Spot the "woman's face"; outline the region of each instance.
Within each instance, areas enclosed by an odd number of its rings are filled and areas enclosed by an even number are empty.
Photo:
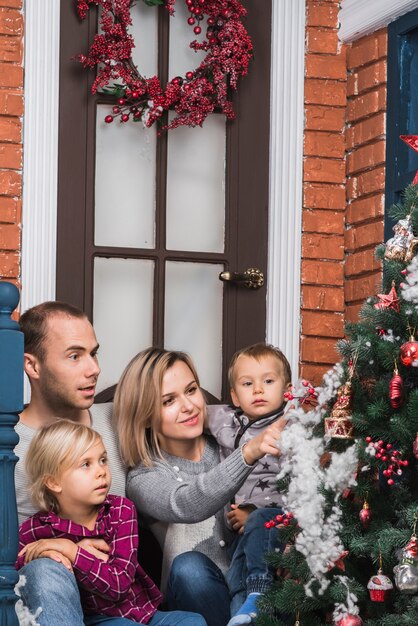
[[[162,384],[161,417],[158,429],[158,438],[160,445],[164,450],[172,452],[176,442],[185,442],[194,440],[202,435],[206,408],[205,400],[190,368],[182,361],[177,361],[164,375]]]

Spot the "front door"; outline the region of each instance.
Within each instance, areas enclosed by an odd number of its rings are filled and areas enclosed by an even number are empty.
[[[97,17],[91,9],[87,20],[81,24],[75,12],[75,2],[61,1],[60,143],[59,156],[57,267],[57,298],[76,304],[91,316],[101,347],[101,389],[115,383],[131,357],[150,344],[188,351],[195,361],[204,387],[218,397],[227,398],[226,369],[231,355],[237,348],[265,339],[267,259],[270,60],[271,1],[248,0],[244,3],[249,13],[244,21],[253,41],[255,53],[248,75],[242,79],[233,101],[237,119],[227,123],[221,114],[214,114],[199,128],[180,128],[158,135],[156,128],[146,129],[140,124],[103,123],[110,106],[104,97],[89,94],[93,77],[71,59],[81,52],[86,52],[97,27]],[[144,75],[166,71],[171,77],[197,65],[185,52],[190,35],[184,4],[177,0],[175,18],[168,18],[164,8],[151,8],[140,2],[131,8],[138,66]],[[264,285],[255,289],[235,275],[255,267],[264,275]],[[163,49],[168,50],[168,67],[164,67]]]

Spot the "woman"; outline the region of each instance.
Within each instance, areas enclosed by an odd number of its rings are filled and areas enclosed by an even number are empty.
[[[149,348],[132,359],[120,379],[115,396],[114,411],[122,457],[130,469],[127,480],[127,494],[158,539],[163,551],[163,569],[162,588],[167,581],[167,601],[170,609],[194,611],[204,616],[209,626],[226,626],[230,615],[230,595],[223,574],[229,565],[225,547],[233,538],[223,522],[223,506],[231,499],[253,469],[256,461],[268,453],[276,456],[280,454],[276,444],[284,425],[282,420],[275,423],[220,462],[217,445],[212,438],[203,432],[206,408],[197,373],[189,356],[184,353]],[[242,590],[245,598],[245,581]]]

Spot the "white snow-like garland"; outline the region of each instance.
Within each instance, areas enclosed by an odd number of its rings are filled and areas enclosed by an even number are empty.
[[[38,608],[35,615],[31,614],[29,610],[23,603],[21,596],[20,590],[26,583],[26,577],[20,574],[18,583],[15,586],[14,590],[16,594],[19,598],[15,604],[15,608],[19,623],[19,626],[40,626],[37,620],[38,617],[42,611],[42,608]]]
[[[334,397],[341,384],[343,369],[341,363],[337,365],[325,375],[323,387],[317,389],[318,395],[318,407],[306,413],[302,407],[291,409],[286,415],[288,423],[282,434],[279,444],[282,455],[282,468],[277,479],[290,475],[290,483],[284,498],[284,505],[287,510],[292,511],[298,522],[300,529],[295,542],[295,548],[304,555],[313,577],[304,588],[307,595],[313,596],[311,588],[314,581],[318,581],[320,586],[319,593],[323,593],[329,584],[326,574],[340,557],[344,550],[339,534],[341,530],[341,510],[338,504],[339,499],[344,490],[356,484],[355,475],[358,461],[356,446],[351,446],[343,453],[332,453],[330,465],[326,468],[321,467],[320,460],[326,448],[327,440],[313,436],[313,428],[320,423],[326,411],[328,402]],[[331,514],[326,518],[325,511],[326,500],[321,492],[323,486],[335,492],[335,498]],[[305,388],[300,382],[294,393],[295,397],[304,395]]]
[[[415,305],[415,308],[418,308],[418,254],[412,260],[407,269],[408,272],[405,278],[405,281],[401,285],[402,296],[406,301],[411,302]]]

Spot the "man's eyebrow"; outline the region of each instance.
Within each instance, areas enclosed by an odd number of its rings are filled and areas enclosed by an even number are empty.
[[[78,345],[76,344],[66,348],[65,352],[76,351],[87,351],[87,350],[86,346],[82,345]],[[93,349],[88,352],[90,353],[97,352],[100,346],[100,344],[97,344]]]

